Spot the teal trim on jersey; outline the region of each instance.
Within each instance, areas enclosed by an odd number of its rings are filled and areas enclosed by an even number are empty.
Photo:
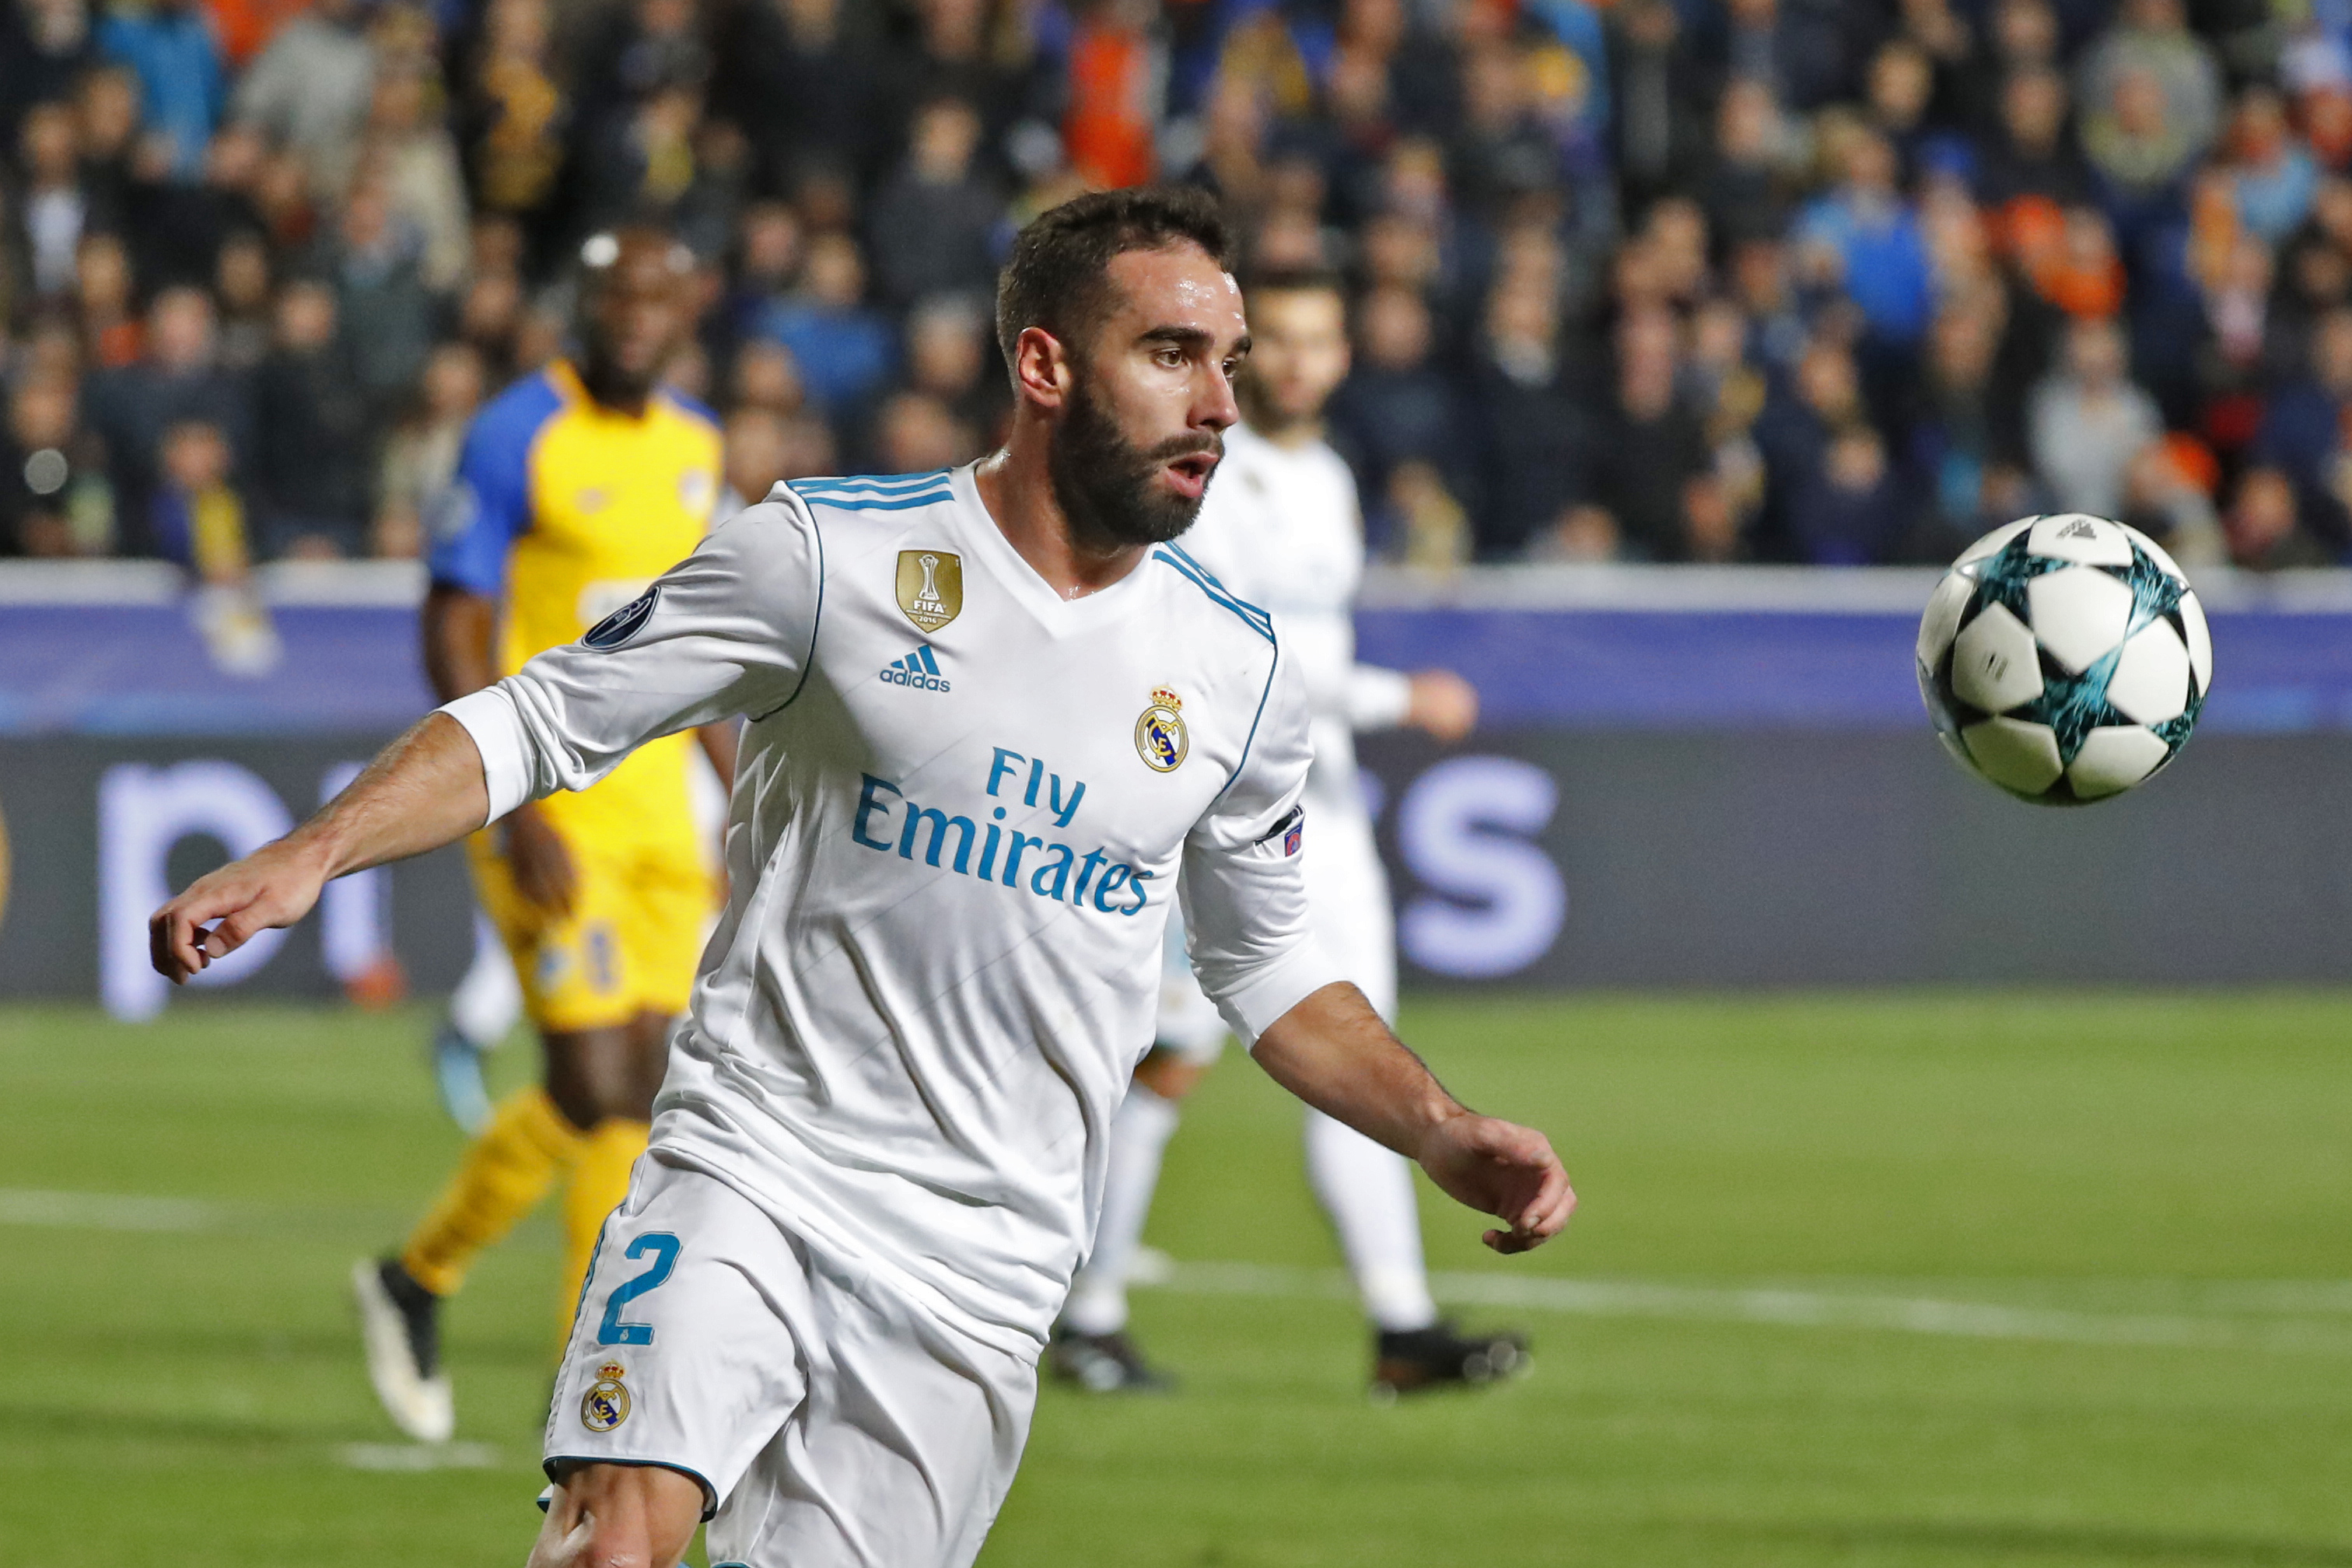
[[[1214,798],[1219,801],[1239,778],[1244,768],[1271,692],[1272,682],[1279,668],[1279,649],[1276,642],[1276,657],[1270,666],[1268,676],[1243,751],[1226,784]],[[1276,641],[1269,631],[1267,637],[1271,644]]]
[[[902,491],[945,482],[950,470],[940,469],[919,474],[887,476],[816,477],[791,482],[796,489],[809,488],[830,491],[866,489]]]
[[[915,493],[900,499],[854,499],[824,495],[801,495],[805,504],[848,511],[895,511],[935,505],[953,500],[953,491],[943,487],[935,490]]]
[[[1169,564],[1202,590],[1211,600],[1233,612],[1255,632],[1271,643],[1275,641],[1271,617],[1266,612],[1233,596],[1206,572],[1171,545],[1163,545],[1154,552],[1154,558]]]

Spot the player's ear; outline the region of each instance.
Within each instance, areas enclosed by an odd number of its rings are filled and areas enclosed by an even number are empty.
[[[1019,396],[1043,408],[1058,409],[1066,400],[1073,378],[1066,348],[1063,342],[1041,326],[1025,327],[1015,340],[1013,374]]]

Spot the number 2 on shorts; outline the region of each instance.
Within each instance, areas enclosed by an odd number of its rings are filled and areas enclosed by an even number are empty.
[[[654,1341],[654,1329],[648,1324],[620,1321],[623,1306],[663,1285],[672,1273],[680,1249],[677,1237],[665,1233],[649,1233],[635,1238],[626,1248],[624,1257],[633,1261],[653,1252],[656,1256],[650,1266],[642,1273],[614,1288],[598,1328],[597,1342],[601,1345],[648,1345]]]

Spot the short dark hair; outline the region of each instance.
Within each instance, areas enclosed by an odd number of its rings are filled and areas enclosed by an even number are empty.
[[[1015,343],[1024,329],[1038,326],[1072,343],[1108,311],[1108,264],[1120,253],[1195,243],[1223,268],[1228,264],[1232,237],[1214,197],[1195,187],[1143,187],[1085,194],[1044,213],[1018,233],[1000,280],[996,310],[996,336],[1008,368],[1015,363]]]

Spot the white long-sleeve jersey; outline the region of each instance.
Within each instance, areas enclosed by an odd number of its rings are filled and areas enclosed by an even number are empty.
[[[493,687],[448,706],[482,751],[495,818],[526,799],[591,784],[646,739],[739,714],[747,716],[726,838],[730,900],[708,948],[656,1110],[655,1154],[724,1179],[842,1268],[871,1274],[1008,1346],[1043,1342],[1094,1228],[1109,1124],[1152,1032],[1162,932],[1177,877],[1203,984],[1245,1040],[1339,973],[1310,938],[1296,816],[1310,761],[1307,699],[1270,620],[1164,548],[1108,590],[1064,601],[1019,557],[985,511],[969,468],[929,476],[801,481],[726,522],[638,602]]]
[[[1358,491],[1347,464],[1321,440],[1287,449],[1238,424],[1226,433],[1226,449],[1194,527],[1180,546],[1233,593],[1271,612],[1307,689],[1315,757],[1310,792],[1316,810],[1360,810],[1352,732],[1401,723],[1409,701],[1409,679],[1402,673],[1357,662],[1352,610],[1364,571],[1365,550]]]

